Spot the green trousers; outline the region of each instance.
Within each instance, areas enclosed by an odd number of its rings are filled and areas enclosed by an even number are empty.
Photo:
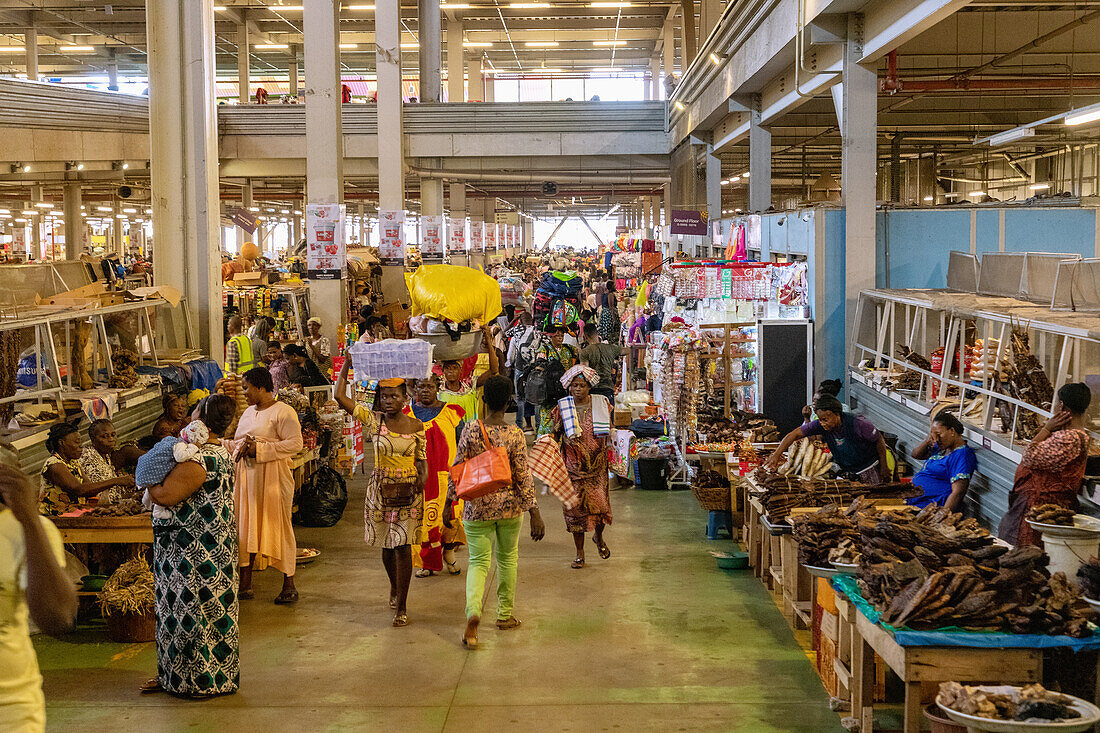
[[[514,605],[518,560],[519,537],[523,519],[522,515],[514,518],[491,521],[464,521],[463,526],[467,537],[469,561],[466,583],[466,617],[481,616],[483,595],[490,568],[494,545],[498,569],[498,603],[497,620],[505,620],[511,617]]]

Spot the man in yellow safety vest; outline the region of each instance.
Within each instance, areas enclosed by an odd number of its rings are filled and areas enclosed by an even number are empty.
[[[257,365],[254,357],[251,339],[242,333],[242,322],[239,316],[232,316],[229,320],[227,326],[229,337],[225,351],[225,372],[231,374],[242,374]]]

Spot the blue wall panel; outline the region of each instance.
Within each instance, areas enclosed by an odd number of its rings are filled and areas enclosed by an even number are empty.
[[[1091,258],[1095,255],[1096,217],[1094,209],[1059,209],[1055,210],[1005,210],[1005,252],[1052,252],[1076,254]]]
[[[876,282],[879,287],[902,288],[927,288],[942,287],[946,280],[946,271],[949,252],[953,250],[969,251],[970,216],[968,211],[915,209],[879,212],[876,221]]]
[[[842,210],[818,210],[816,217],[824,216],[823,237],[824,262],[810,262],[814,272],[813,281],[817,287],[824,287],[826,296],[823,312],[814,312],[814,318],[817,323],[815,350],[818,355],[815,384],[827,379],[844,379],[846,367],[845,340],[845,216]]]
[[[1000,211],[979,210],[974,213],[976,220],[975,245],[975,254],[979,256],[985,252],[999,252],[1000,220]]]

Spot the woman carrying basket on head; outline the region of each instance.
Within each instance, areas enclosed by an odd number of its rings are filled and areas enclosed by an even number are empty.
[[[367,409],[347,395],[347,377],[351,359],[346,357],[335,387],[335,398],[341,407],[363,425],[364,435],[372,435],[375,464],[368,483],[365,504],[365,541],[369,546],[381,548],[384,566],[390,581],[389,603],[394,612],[393,627],[408,626],[407,599],[413,568],[412,545],[421,543],[424,508],[424,491],[427,479],[426,435],[423,422],[402,412],[408,399],[404,379],[384,379],[379,382],[374,410]]]

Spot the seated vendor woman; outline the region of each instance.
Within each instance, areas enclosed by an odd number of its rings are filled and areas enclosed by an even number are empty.
[[[51,427],[45,444],[50,454],[43,466],[41,473],[40,513],[50,515],[59,514],[69,510],[70,505],[86,503],[87,499],[113,487],[133,487],[134,478],[126,475],[99,481],[86,481],[79,461],[84,449],[77,428],[69,423],[61,422]]]
[[[963,438],[964,428],[957,416],[942,410],[933,417],[929,436],[911,452],[913,458],[925,461],[923,468],[914,475],[912,483],[924,492],[921,496],[908,499],[907,503],[920,507],[936,504],[956,512],[962,511],[963,501],[977,464],[975,453]]]
[[[854,475],[859,481],[869,484],[882,483],[890,465],[887,446],[881,434],[873,424],[864,417],[845,412],[840,402],[832,395],[821,395],[813,405],[817,418],[796,428],[786,435],[774,453],[763,464],[773,470],[778,467],[786,450],[797,440],[816,435],[822,436],[836,463],[843,473]]]

